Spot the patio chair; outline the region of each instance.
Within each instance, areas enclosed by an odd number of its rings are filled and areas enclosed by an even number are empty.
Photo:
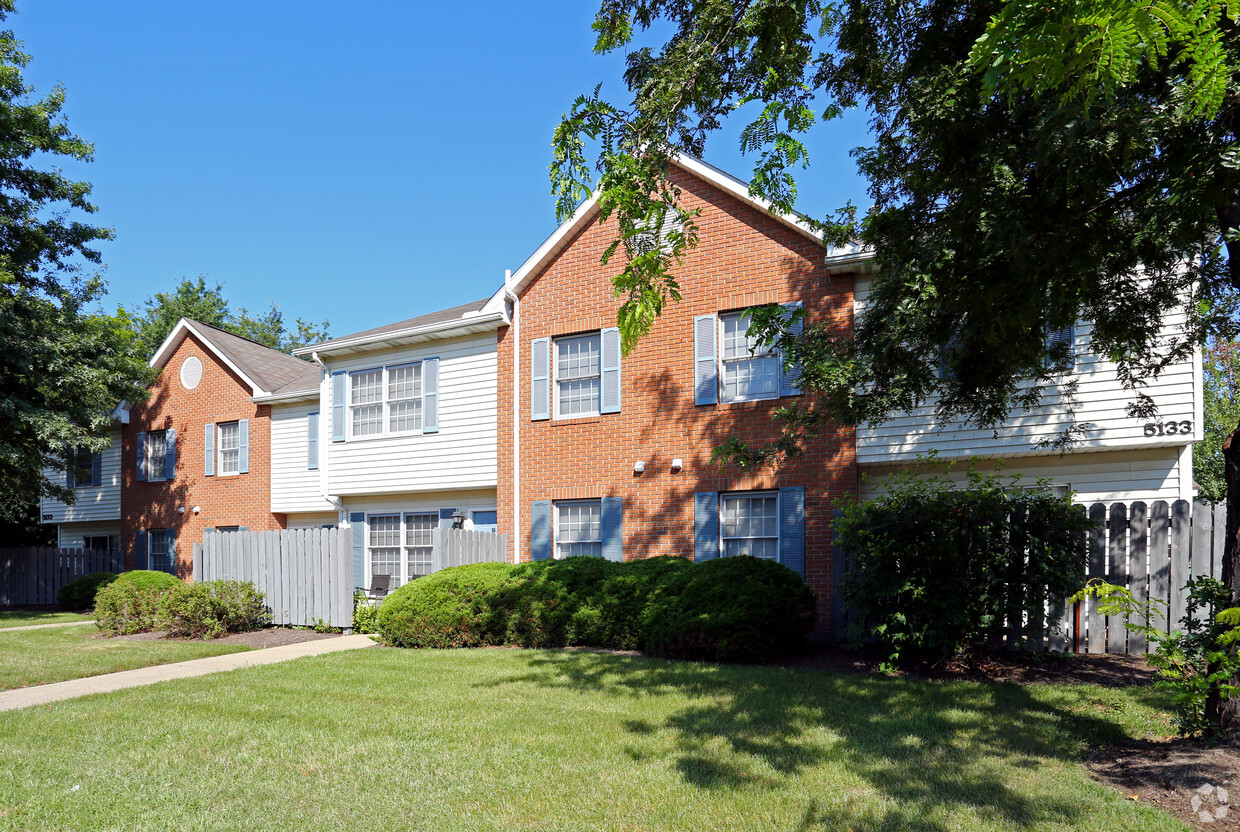
[[[362,587],[357,587],[365,596],[369,601],[381,601],[389,592],[391,581],[391,576],[386,574],[377,574],[372,577],[370,588]]]

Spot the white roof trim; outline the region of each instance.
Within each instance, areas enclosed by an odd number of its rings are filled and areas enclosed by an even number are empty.
[[[277,394],[271,393],[251,396],[251,401],[257,403],[273,404],[292,403],[300,401],[317,401],[320,397],[320,390],[316,388],[312,390],[281,394]]]
[[[269,392],[264,390],[227,356],[218,349],[189,319],[182,317],[152,357],[149,363],[151,367],[163,368],[187,334],[192,333],[211,352],[251,387],[252,396],[269,396]]]
[[[402,339],[415,336],[434,335],[451,332],[456,329],[477,327],[482,324],[495,323],[497,326],[505,321],[502,312],[488,312],[485,306],[482,310],[466,313],[461,318],[431,324],[349,338],[337,339],[331,342],[311,345],[294,350],[294,356],[308,355],[316,351],[321,355],[329,355],[342,351],[347,351],[369,344]]]
[[[502,311],[506,290],[519,293],[553,256],[559,252],[575,232],[598,212],[599,191],[595,191],[576,211],[571,218],[562,223],[556,230],[513,274],[510,282],[501,287],[483,307],[482,312]],[[747,183],[703,161],[684,154],[677,154],[670,158],[672,162],[687,172],[773,217],[786,226],[821,244],[822,237],[802,215],[771,211],[771,202],[750,195]],[[834,267],[872,259],[874,253],[857,245],[841,248],[826,247],[826,263]]]

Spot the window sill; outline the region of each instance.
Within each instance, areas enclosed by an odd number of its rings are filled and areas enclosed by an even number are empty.
[[[598,423],[602,421],[602,415],[596,415],[594,416],[572,417],[566,417],[554,418],[550,420],[540,420],[538,421],[550,422],[551,425],[560,427]]]

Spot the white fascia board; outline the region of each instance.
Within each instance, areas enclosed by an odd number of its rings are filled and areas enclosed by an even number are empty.
[[[250,397],[250,401],[256,403],[271,404],[294,403],[300,401],[314,401],[320,399],[320,391],[316,388],[315,390],[284,394],[270,394],[254,395]]]
[[[213,344],[210,339],[194,327],[192,322],[183,316],[155,353],[149,363],[151,367],[163,368],[187,333],[193,333],[207,349],[240,377],[251,389],[252,396],[264,396],[269,395],[226,355],[218,350]]]
[[[369,346],[398,346],[402,341],[452,337],[455,330],[476,331],[480,329],[495,329],[504,323],[504,315],[500,313],[486,313],[485,308],[481,314],[439,323],[333,341],[328,344],[309,345],[293,351],[294,356],[302,356],[317,352],[321,356],[358,352]]]

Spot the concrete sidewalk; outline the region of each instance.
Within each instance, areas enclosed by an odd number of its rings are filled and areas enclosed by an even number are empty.
[[[101,675],[74,680],[0,692],[0,711],[13,710],[93,694],[158,683],[163,681],[194,677],[219,672],[274,663],[302,657],[375,646],[375,642],[367,635],[351,635],[218,656]]]
[[[15,627],[0,628],[0,634],[12,632],[35,630],[77,626],[81,626],[85,624],[94,624],[95,620],[87,620],[78,622],[67,622],[32,625],[26,625]]]

